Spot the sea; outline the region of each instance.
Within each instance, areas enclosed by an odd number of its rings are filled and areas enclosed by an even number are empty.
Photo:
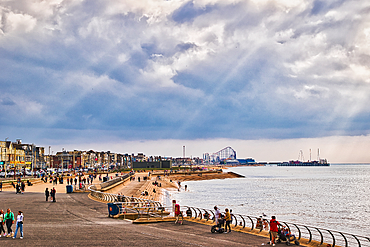
[[[181,205],[191,206],[208,209],[212,209],[216,204],[222,211],[226,208],[232,209],[234,214],[240,214],[252,216],[259,216],[265,214],[269,219],[273,214],[281,221],[301,224],[370,237],[370,164],[332,164],[327,167],[279,167],[275,165],[243,167],[235,167],[224,170],[233,172],[246,176],[242,178],[222,179],[211,180],[182,182],[182,188],[187,185],[188,190],[174,191],[170,193],[167,201],[174,199]]]

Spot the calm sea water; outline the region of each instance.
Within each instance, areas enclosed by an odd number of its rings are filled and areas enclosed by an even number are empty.
[[[236,213],[254,216],[265,214],[269,216],[276,215],[278,220],[309,225],[366,236],[370,236],[370,165],[348,164],[344,165],[334,164],[328,167],[280,167],[274,166],[229,168],[228,170],[244,175],[245,178],[199,181],[189,181],[181,183],[188,186],[189,191],[172,192],[171,197],[183,205],[212,209],[216,205],[222,209],[231,208]]]

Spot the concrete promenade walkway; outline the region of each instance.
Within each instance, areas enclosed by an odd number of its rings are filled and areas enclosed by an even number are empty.
[[[19,236],[15,239],[0,237],[0,246],[116,246],[256,246],[267,245],[267,238],[236,232],[228,234],[211,234],[209,226],[190,222],[186,222],[182,225],[176,225],[172,222],[167,222],[152,224],[133,224],[129,221],[107,218],[108,209],[106,204],[90,200],[87,193],[74,193],[70,194],[58,193],[56,199],[57,203],[46,202],[43,193],[29,192],[18,194],[8,191],[2,191],[0,195],[0,208],[6,210],[9,206],[16,215],[19,209],[24,212],[24,239],[20,241]]]
[[[28,192],[44,192],[47,187],[49,190],[50,191],[54,186],[58,194],[59,193],[66,193],[66,185],[68,185],[67,181],[66,180],[67,176],[65,176],[64,179],[64,183],[62,184],[61,185],[58,181],[57,185],[53,185],[53,183],[50,183],[50,182],[49,178],[47,183],[45,183],[40,181],[32,186],[26,186],[25,191]],[[15,193],[15,188],[11,187],[4,188],[3,190],[6,191],[14,191]],[[94,179],[93,184],[100,184],[101,182],[98,178]],[[109,177],[111,177],[115,178],[115,174],[117,173],[109,173]],[[101,174],[102,177],[106,176],[106,174]],[[84,177],[88,177],[86,174]],[[2,179],[2,181],[3,181],[7,179]],[[90,186],[86,184],[87,187]],[[74,186],[74,181],[73,184]]]

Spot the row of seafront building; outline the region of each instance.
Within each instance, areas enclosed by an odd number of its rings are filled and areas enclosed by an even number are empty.
[[[87,151],[75,150],[71,151],[63,150],[54,154],[50,152],[50,145],[49,148],[49,154],[45,154],[45,147],[41,147],[31,144],[22,143],[22,139],[18,139],[14,142],[10,141],[11,140],[0,141],[0,167],[1,171],[11,170],[30,169],[62,168],[67,169],[75,168],[102,167],[107,167],[111,165],[121,168],[171,168],[172,164],[179,165],[199,165],[203,163],[203,160],[197,157],[187,158],[186,157],[178,158],[155,156],[146,157],[143,153],[133,154],[127,154],[115,153],[108,151],[97,151],[91,150]]]
[[[142,165],[135,164],[139,168],[154,168],[154,165],[162,166],[162,163],[165,159],[159,156],[153,157],[146,157],[143,153],[133,154],[125,154],[115,153],[108,151],[96,151],[92,150],[86,151],[82,151],[78,150],[70,151],[63,150],[54,154],[50,154],[50,145],[49,148],[49,154],[45,154],[45,148],[37,146],[34,144],[25,144],[19,139],[14,142],[6,140],[4,141],[0,141],[0,167],[2,171],[11,170],[17,170],[25,168],[28,169],[65,168],[63,169],[95,167],[95,166],[106,167],[113,165],[117,166],[120,168],[132,168],[135,163],[141,162]],[[171,161],[170,164],[164,163],[163,168],[168,168],[172,167]],[[143,167],[145,161],[145,167],[144,167]]]
[[[92,150],[86,151],[77,150],[69,151],[63,149],[62,152],[50,153],[50,145],[48,154],[45,154],[45,148],[37,146],[34,144],[24,144],[19,138],[14,142],[6,140],[0,142],[0,168],[2,171],[10,169],[20,169],[24,168],[31,169],[60,168],[67,169],[75,168],[102,167],[106,167],[113,165],[119,168],[171,168],[173,163],[176,166],[190,165],[221,164],[234,165],[255,163],[254,159],[249,158],[245,159],[236,159],[236,151],[229,146],[213,154],[204,154],[202,159],[198,157],[185,157],[185,153],[182,157],[177,158],[156,156],[147,157],[143,153],[131,154],[114,153],[109,151],[96,151]]]

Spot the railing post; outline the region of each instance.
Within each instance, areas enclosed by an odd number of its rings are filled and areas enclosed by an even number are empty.
[[[194,219],[196,219],[197,215],[197,214],[196,210],[192,207],[189,208],[194,211],[194,216],[195,214]],[[193,217],[192,216],[192,218],[193,218]]]
[[[308,243],[310,243],[312,240],[312,234],[310,230],[307,226],[303,226],[308,230],[310,236],[309,239]]]
[[[235,215],[231,215],[231,218],[233,218],[234,216],[235,222],[234,228],[235,227],[237,226],[237,221],[238,223],[236,216]]]
[[[335,237],[330,230],[327,230],[330,234],[331,235],[333,240],[332,247],[335,247],[335,242],[336,244]]]
[[[347,239],[343,233],[341,232],[339,232],[344,239],[345,243],[345,247],[348,247],[348,243]]]
[[[323,235],[321,231],[317,228],[314,228],[319,232],[321,239],[320,245],[324,244],[323,243]]]
[[[245,227],[245,220],[243,216],[239,215],[242,219],[243,221],[243,230]]]
[[[357,242],[359,247],[361,247],[361,244],[358,238],[354,235],[352,235],[356,240]]]
[[[254,228],[254,224],[253,221],[250,216],[246,216],[250,219],[252,225],[251,230],[255,229]]]
[[[297,228],[299,235],[298,240],[302,239],[301,238],[301,231],[299,227],[295,224],[292,224]]]
[[[213,216],[212,220],[213,220],[214,223],[215,221],[215,215],[213,211],[211,209],[210,212],[211,212]]]
[[[200,219],[201,221],[202,218],[202,214],[200,209],[199,208],[195,208],[199,211]]]

